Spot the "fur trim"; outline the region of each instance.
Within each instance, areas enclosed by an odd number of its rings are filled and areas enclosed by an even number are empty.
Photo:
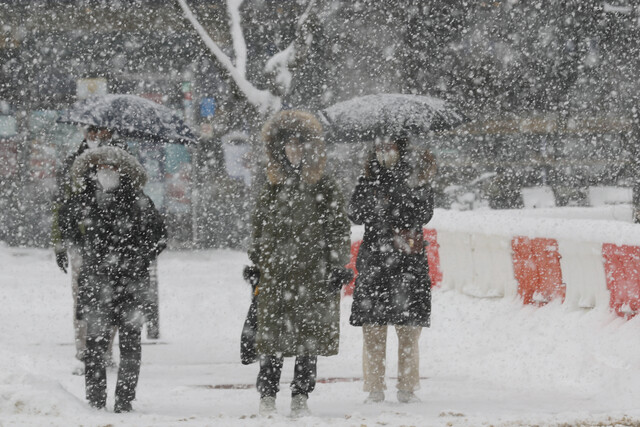
[[[420,161],[421,169],[418,176],[419,180],[425,183],[430,183],[436,177],[438,170],[437,161],[435,157],[429,150],[425,150],[422,154]]]
[[[293,137],[297,138],[303,146],[302,179],[311,184],[317,183],[324,174],[327,158],[322,126],[315,116],[307,112],[290,110],[279,112],[266,123],[262,130],[262,137],[265,142],[268,159],[267,170],[267,178],[271,184],[281,183],[292,173],[290,168],[285,164],[284,147],[286,142]]]
[[[99,165],[110,165],[116,167],[121,173],[129,178],[133,187],[137,190],[142,188],[146,184],[147,178],[146,171],[136,158],[121,148],[110,146],[103,146],[87,150],[77,157],[72,166],[71,171],[71,176],[75,191],[84,187],[84,181],[89,168]]]

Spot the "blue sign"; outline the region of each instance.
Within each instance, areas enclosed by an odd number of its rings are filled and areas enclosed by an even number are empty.
[[[216,104],[215,98],[203,98],[200,103],[200,113],[201,117],[210,117],[214,116],[215,112]]]

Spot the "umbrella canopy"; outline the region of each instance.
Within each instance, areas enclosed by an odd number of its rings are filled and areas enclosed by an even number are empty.
[[[403,132],[415,134],[451,129],[465,122],[466,117],[443,100],[429,96],[405,94],[375,94],[355,98],[335,104],[320,111],[319,115],[327,132],[331,139],[350,141],[366,139],[370,140],[379,135]]]
[[[125,136],[163,142],[188,144],[197,142],[197,137],[193,132],[175,112],[166,107],[141,97],[133,95],[126,95],[110,94],[90,98],[77,102],[58,119],[58,122],[109,128]]]

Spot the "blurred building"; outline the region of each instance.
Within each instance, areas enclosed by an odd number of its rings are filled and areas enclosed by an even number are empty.
[[[82,138],[82,128],[56,123],[59,111],[90,94],[127,93],[140,95],[183,113],[187,121],[198,131],[201,118],[197,107],[200,99],[215,99],[219,104],[229,91],[199,38],[184,18],[181,9],[172,2],[149,0],[98,1],[90,0],[0,0],[0,154],[0,164],[4,174],[0,188],[0,214],[4,220],[0,232],[0,239],[15,244],[46,246],[49,241],[50,203],[56,191],[55,177],[63,159],[78,146]],[[154,147],[129,140],[130,146],[147,168],[150,180],[147,190],[169,220],[177,244],[191,240],[191,157],[194,153],[181,146]],[[226,34],[215,34],[216,20],[227,11],[221,1],[190,1],[213,36],[225,43]]]

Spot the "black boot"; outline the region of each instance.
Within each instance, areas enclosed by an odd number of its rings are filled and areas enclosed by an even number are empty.
[[[103,409],[105,408],[106,404],[106,399],[102,399],[99,397],[95,397],[97,398],[93,399],[88,396],[87,395],[88,402],[91,407],[98,410]]]
[[[127,413],[132,411],[133,409],[130,401],[124,401],[117,399],[116,400],[114,407],[114,412],[117,413]]]
[[[150,321],[148,321],[146,325],[147,325],[147,339],[156,340],[160,338],[160,334],[158,325],[154,322]]]
[[[101,409],[106,406],[107,392],[107,388],[106,369],[104,365],[104,356],[101,349],[97,348],[92,341],[88,339],[88,350],[85,356],[85,375],[86,397],[90,405],[97,409]]]
[[[129,412],[132,410],[131,403],[135,398],[136,394],[136,389],[139,377],[141,361],[141,325],[137,325],[123,324],[120,330],[120,363],[116,385],[115,396],[116,397],[114,411],[119,413],[124,412]]]
[[[89,377],[91,370],[86,369],[86,371],[89,375],[85,375],[86,389],[86,397],[88,401],[90,406],[97,409],[103,409],[106,405],[107,394],[106,391],[106,380],[100,379],[96,381],[91,381]]]
[[[86,365],[85,370],[86,397],[90,405],[91,406],[97,409],[101,409],[106,406],[107,392],[106,376],[102,376],[96,375],[96,370],[90,368]]]

